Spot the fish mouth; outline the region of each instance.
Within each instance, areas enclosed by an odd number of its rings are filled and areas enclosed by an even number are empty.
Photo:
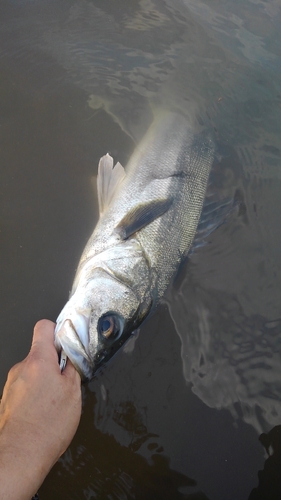
[[[58,323],[55,331],[55,345],[57,350],[61,355],[61,369],[63,370],[66,364],[66,357],[69,358],[83,380],[92,378],[93,372],[93,364],[81,340],[81,337],[77,331],[73,323],[69,318],[61,322]]]

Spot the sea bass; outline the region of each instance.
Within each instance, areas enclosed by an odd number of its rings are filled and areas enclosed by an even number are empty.
[[[83,252],[77,270],[69,300],[59,315],[55,332],[56,349],[70,359],[83,378],[91,378],[96,370],[117,351],[157,305],[172,278],[191,247],[200,217],[210,171],[214,156],[214,143],[207,134],[195,134],[191,126],[184,117],[176,113],[162,113],[154,121],[146,134],[133,153],[125,171],[119,162],[113,167],[113,159],[107,153],[99,162],[97,182],[100,217],[98,223]]]

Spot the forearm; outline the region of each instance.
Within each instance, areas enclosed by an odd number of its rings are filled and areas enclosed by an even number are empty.
[[[45,442],[42,442],[41,433],[34,429],[29,428],[25,424],[23,429],[19,430],[17,425],[12,422],[8,422],[0,431],[0,500],[30,500],[37,491],[53,465],[59,457],[59,453],[55,450],[48,449]]]

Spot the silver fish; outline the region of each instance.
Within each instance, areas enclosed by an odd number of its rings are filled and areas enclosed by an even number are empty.
[[[118,163],[113,167],[113,160],[108,154],[100,159],[97,179],[100,219],[82,254],[77,270],[69,300],[59,315],[55,332],[55,344],[58,351],[63,351],[63,364],[67,355],[83,378],[91,378],[96,370],[118,350],[159,302],[172,278],[191,247],[199,220],[214,154],[213,140],[205,134],[194,134],[193,128],[184,117],[176,113],[161,113],[155,120],[129,160],[126,170]]]

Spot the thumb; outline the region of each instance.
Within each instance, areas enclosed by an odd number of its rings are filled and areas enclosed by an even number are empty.
[[[55,324],[48,320],[44,319],[36,323],[34,330],[31,348],[29,353],[33,356],[39,356],[44,359],[49,360],[55,359],[57,363],[58,359],[57,354],[54,344],[54,334]]]

